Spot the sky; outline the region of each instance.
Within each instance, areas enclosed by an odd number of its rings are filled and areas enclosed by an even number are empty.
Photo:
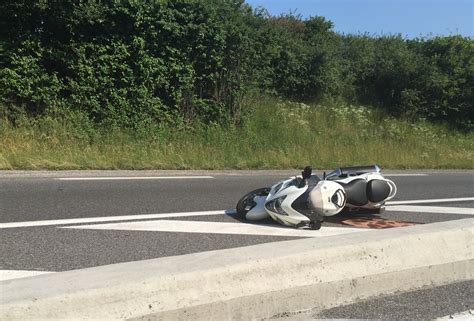
[[[310,16],[324,16],[335,24],[334,30],[341,33],[368,33],[373,35],[390,34],[400,34],[407,38],[414,38],[422,36],[430,36],[460,34],[474,38],[474,0],[291,0],[245,0],[253,7],[265,7],[273,16],[294,11],[306,18]]]

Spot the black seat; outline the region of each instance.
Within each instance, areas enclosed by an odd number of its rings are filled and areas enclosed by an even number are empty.
[[[388,197],[391,189],[389,184],[386,181],[382,180],[375,179],[370,181],[367,185],[367,195],[369,200],[374,203],[378,203],[382,201]]]
[[[346,184],[340,183],[344,188],[346,195],[347,199],[346,203],[358,206],[362,206],[368,204],[367,189],[367,182],[363,179],[356,179]]]

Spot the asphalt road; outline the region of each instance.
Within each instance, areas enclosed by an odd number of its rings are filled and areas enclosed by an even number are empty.
[[[403,293],[399,293],[367,299],[356,303],[336,307],[321,311],[314,310],[292,313],[285,313],[268,318],[267,320],[290,321],[304,321],[328,319],[349,320],[347,319],[370,320],[433,320],[439,318],[447,319],[472,320],[474,316],[474,280],[441,286]]]
[[[101,265],[252,245],[262,243],[296,239],[302,236],[291,234],[292,229],[282,227],[270,220],[248,226],[257,228],[256,233],[238,233],[243,224],[231,214],[224,214],[223,210],[233,210],[239,198],[250,190],[271,185],[281,179],[297,173],[292,171],[185,172],[17,172],[0,171],[0,279],[7,272],[21,273],[13,277],[21,277],[44,272],[54,272],[91,267]],[[407,222],[411,224],[422,224],[474,217],[474,171],[411,171],[389,172],[384,173],[398,185],[398,193],[394,202],[422,201],[403,211],[388,210],[379,217],[386,222]],[[442,316],[446,313],[462,312],[465,307],[472,308],[472,302],[466,294],[466,287],[472,294],[472,281],[440,289],[436,288],[415,294],[412,300],[409,293],[398,298],[376,298],[390,301],[373,301],[306,315],[310,318],[380,318],[391,317],[407,300],[424,307],[429,311],[411,314],[417,318],[425,314],[429,318]],[[323,228],[315,233],[324,233],[332,228],[356,229],[342,218],[336,217],[324,223]],[[454,298],[447,308],[429,308],[430,297],[436,296],[439,291],[446,297]],[[259,230],[261,226],[276,231],[291,231],[288,235]],[[102,223],[110,223],[119,215],[118,224],[111,228]],[[147,177],[158,176],[162,179],[129,179],[133,176]],[[445,202],[449,198],[471,198],[463,201]],[[220,229],[232,225],[238,231],[228,232]],[[99,179],[101,177],[123,177],[128,179]],[[68,180],[72,178],[93,178],[93,180]],[[138,228],[132,224],[145,225],[144,229]],[[188,176],[207,176],[204,178],[193,178]],[[396,304],[389,300],[402,300]],[[170,226],[179,230],[167,230]],[[384,310],[380,306],[392,306]]]
[[[241,196],[252,189],[270,185],[294,172],[138,172],[80,172],[32,173],[0,172],[0,223],[23,222],[85,218],[106,218],[115,216],[222,210],[234,209],[236,203]],[[158,231],[99,229],[66,229],[54,225],[8,228],[2,228],[0,235],[0,270],[62,271],[108,264],[250,245],[299,238],[295,236],[222,234],[181,231]],[[421,173],[420,172],[386,173],[396,183],[399,191],[394,201],[439,199],[469,197],[474,197],[474,171],[424,172],[422,176],[397,176]],[[385,219],[407,221],[417,223],[427,223],[471,217],[473,215],[417,212],[401,212],[387,211],[382,215]],[[185,217],[167,217],[166,220],[241,223],[231,215],[194,215]],[[172,179],[61,180],[60,178],[80,178],[104,176],[126,176],[130,175],[167,177],[180,175],[186,178]],[[416,205],[474,208],[474,201],[449,203],[429,203]],[[341,221],[329,220],[324,226],[341,226]],[[270,219],[264,225],[277,226]],[[213,176],[208,178],[188,178],[194,176]]]
[[[263,172],[244,172],[238,176],[232,173],[222,174],[214,174],[212,179],[135,180],[117,180],[65,181],[56,179],[67,176],[78,177],[78,174],[63,175],[59,172],[57,177],[17,177],[7,172],[0,172],[0,222],[14,222],[89,217],[201,211],[229,209],[234,208],[239,198],[250,190],[271,185],[295,172],[278,172],[274,174],[267,174]],[[457,171],[455,172],[436,172],[428,173],[424,176],[398,176],[390,177],[398,185],[398,192],[394,200],[414,200],[468,197],[474,196],[474,171]],[[442,205],[470,207],[473,203],[447,203]],[[187,176],[194,174],[186,171]]]

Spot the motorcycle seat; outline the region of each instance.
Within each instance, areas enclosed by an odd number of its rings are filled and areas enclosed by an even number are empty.
[[[384,180],[374,179],[367,182],[363,179],[356,179],[346,184],[340,183],[344,188],[346,195],[347,199],[347,203],[356,206],[362,206],[366,205],[369,201],[373,203],[379,203],[385,200],[390,195],[391,189],[389,184]]]
[[[387,181],[376,179],[372,179],[374,180],[369,181],[367,185],[367,195],[369,200],[373,203],[377,203],[381,202],[387,198],[390,194],[391,190],[389,183],[387,183]]]
[[[365,179],[356,179],[346,184],[340,183],[344,188],[346,195],[347,199],[346,203],[357,206],[362,206],[368,203],[367,183]]]

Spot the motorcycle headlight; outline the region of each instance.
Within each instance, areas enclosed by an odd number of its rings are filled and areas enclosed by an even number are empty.
[[[272,212],[282,215],[288,216],[288,215],[283,209],[281,206],[281,205],[286,197],[286,195],[281,197],[280,197],[270,201],[269,202],[265,204],[266,209]]]

